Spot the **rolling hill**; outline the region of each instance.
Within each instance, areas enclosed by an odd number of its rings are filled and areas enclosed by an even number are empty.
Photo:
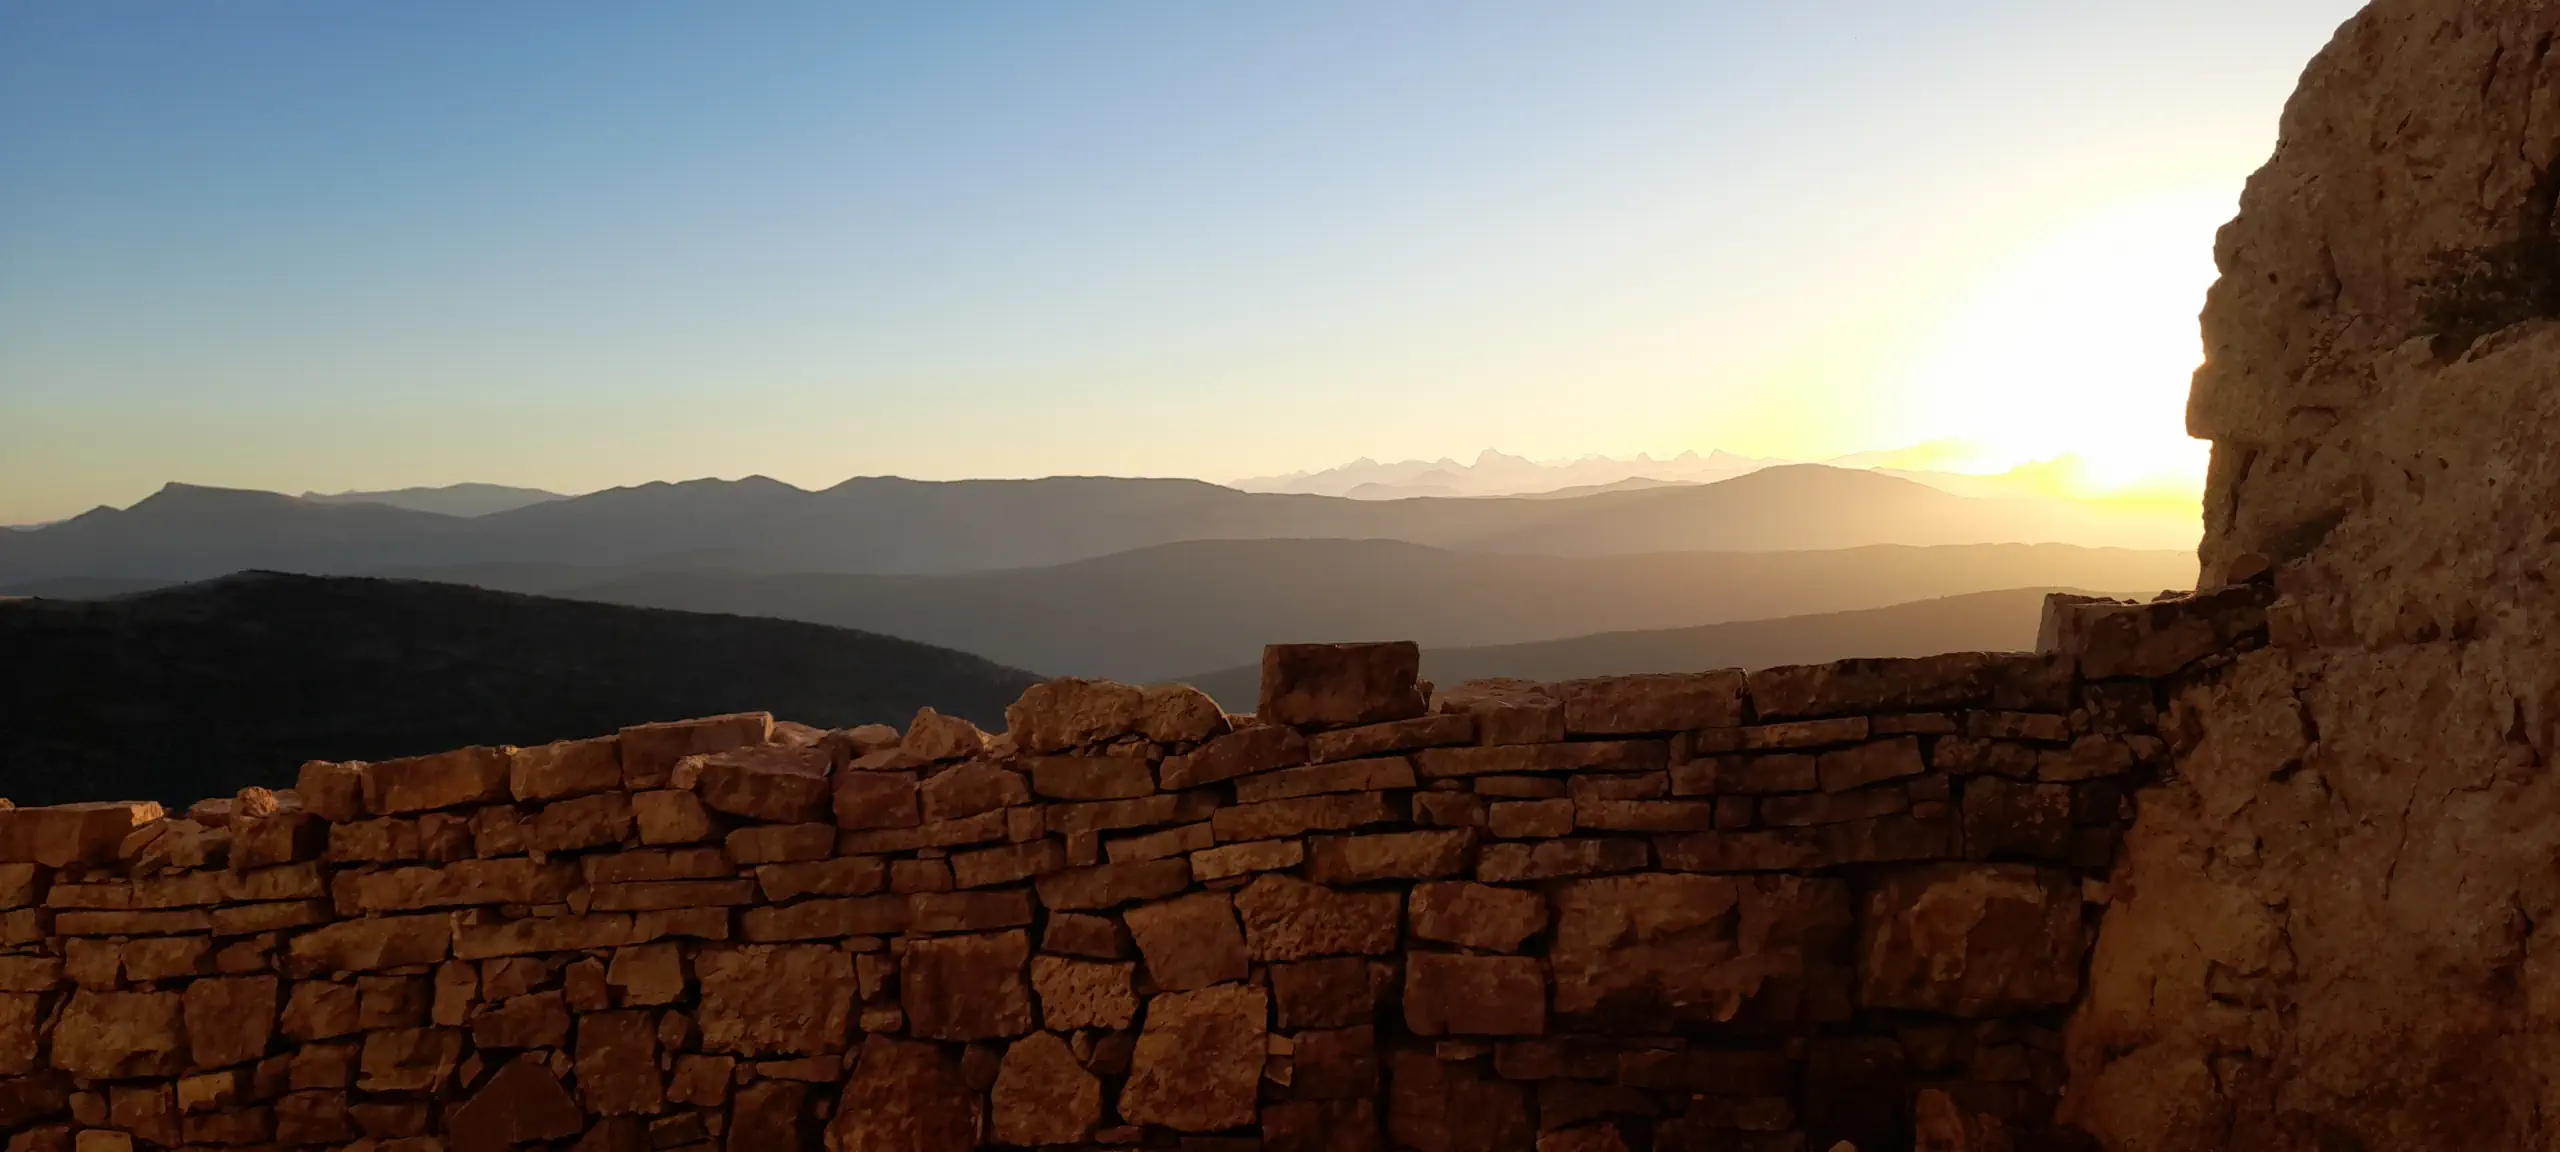
[[[1768,468],[1724,482],[1557,498],[1354,500],[1337,497],[1248,493],[1195,481],[1061,477],[1040,480],[931,482],[863,477],[814,493],[767,479],[648,484],[464,518],[367,503],[333,504],[278,495],[173,485],[126,510],[102,509],[40,529],[0,534],[0,589],[62,577],[201,579],[251,567],[328,574],[471,565],[709,567],[763,573],[814,572],[925,575],[1050,566],[1183,541],[1270,539],[1394,540],[1461,551],[1581,557],[1666,552],[1836,549],[1877,544],[2054,543],[2151,548],[2191,548],[2199,526],[2190,518],[2101,511],[2060,501],[1971,499],[1875,472],[1804,465]]]
[[[1545,681],[1604,675],[1765,667],[1863,657],[1921,656],[1954,651],[2021,651],[2033,649],[2045,595],[2065,588],[2025,588],[1945,597],[1881,608],[1725,623],[1691,628],[1607,633],[1545,642],[1495,646],[1424,649],[1423,675],[1440,685],[1496,676]],[[1258,663],[1178,678],[1199,687],[1230,709],[1248,710],[1255,706],[1259,677]]]
[[[582,585],[561,569],[419,570],[414,575],[633,605],[790,618],[902,636],[1046,673],[1148,681],[1254,661],[1266,643],[1395,638],[1454,648],[1878,607],[1932,597],[2028,584],[2083,587],[2144,594],[2192,582],[2192,554],[2085,549],[2061,545],[1885,546],[1818,552],[1705,552],[1579,557],[1467,553],[1392,541],[1214,540],[1167,545],[1053,567],[958,576],[754,575],[713,571],[640,573]]]
[[[821,726],[905,721],[923,704],[993,725],[1034,676],[972,656],[889,637],[794,622],[642,609],[416,582],[252,574],[100,601],[0,601],[0,647],[23,674],[0,700],[0,791],[21,804],[115,797],[183,802],[252,785],[287,786],[305,759],[389,758],[475,744],[528,743],[611,732],[632,723],[754,709]]]

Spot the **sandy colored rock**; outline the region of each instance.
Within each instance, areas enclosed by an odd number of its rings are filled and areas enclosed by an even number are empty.
[[[1087,911],[1111,909],[1128,903],[1157,899],[1185,890],[1192,880],[1188,859],[1176,858],[1108,864],[1052,872],[1039,876],[1035,882],[1042,906],[1055,910]]]
[[[1465,830],[1429,830],[1346,836],[1316,836],[1308,839],[1305,878],[1324,885],[1354,885],[1386,880],[1430,880],[1465,874],[1476,837]]]
[[[1123,918],[1147,966],[1153,984],[1163,990],[1187,990],[1244,980],[1250,966],[1244,937],[1227,893],[1203,892],[1128,909]]]
[[[690,757],[680,760],[669,781],[682,788],[691,772],[690,786],[707,808],[734,816],[774,824],[800,824],[826,820],[829,813],[831,760],[825,750],[765,744]]]
[[[1415,885],[1409,899],[1409,930],[1416,939],[1435,941],[1491,952],[1514,952],[1529,938],[1545,930],[1550,920],[1545,898],[1539,892],[1464,882],[1440,882]]]
[[[718,753],[769,742],[773,721],[768,713],[742,713],[698,719],[637,725],[621,729],[618,740],[624,788],[634,792],[665,787],[679,761],[689,756]]]
[[[1113,1031],[1127,1030],[1137,1012],[1137,999],[1131,987],[1135,964],[1076,960],[1043,954],[1030,960],[1031,981],[1040,1003],[1043,1026],[1056,1032],[1093,1027]]]
[[[496,748],[476,747],[425,756],[367,764],[362,767],[361,786],[366,810],[376,815],[388,816],[502,801],[509,799],[509,761],[505,752]]]
[[[1265,647],[1257,716],[1266,723],[1328,727],[1370,724],[1422,716],[1428,705],[1418,685],[1419,647],[1411,642],[1349,644],[1284,644]]]
[[[898,828],[913,828],[922,822],[918,800],[919,774],[912,772],[847,770],[837,775],[832,798],[832,812],[837,826],[851,830]]]
[[[0,863],[29,863],[55,868],[114,863],[130,834],[163,818],[162,806],[148,802],[76,803],[34,808],[0,808]]]
[[[1108,741],[1136,731],[1147,704],[1144,691],[1131,685],[1073,678],[1049,681],[1029,688],[1006,712],[1008,733],[1023,752],[1053,752]]]
[[[991,1103],[994,1135],[999,1144],[1037,1146],[1077,1143],[1086,1139],[1102,1117],[1103,1095],[1101,1081],[1079,1064],[1065,1042],[1051,1032],[1037,1032],[1012,1043],[1005,1051],[993,1088]]]
[[[1124,756],[1074,756],[1031,756],[1023,760],[1032,792],[1040,797],[1076,801],[1091,801],[1136,798],[1156,792],[1156,780],[1146,759]]]
[[[754,1056],[841,1052],[845,1047],[856,986],[851,957],[837,949],[820,945],[705,946],[695,959],[695,973],[700,993],[699,1024],[703,1051]]]
[[[1358,760],[1344,760],[1293,767],[1238,779],[1234,784],[1236,802],[1246,804],[1331,793],[1414,788],[1416,779],[1410,760],[1397,755]]]
[[[1288,961],[1327,955],[1383,955],[1396,949],[1404,898],[1402,892],[1342,892],[1280,874],[1264,874],[1234,895],[1234,905],[1243,923],[1250,958],[1262,962]]]
[[[1617,676],[1568,681],[1548,685],[1546,693],[1563,702],[1565,730],[1571,735],[1622,735],[1664,733],[1733,726],[1742,723],[1745,679],[1740,670],[1714,672]]]
[[[1030,940],[1025,932],[1011,931],[982,935],[963,935],[913,941],[906,950],[901,967],[901,999],[913,1036],[952,1041],[982,1040],[1023,1035],[1033,1028],[1030,997],[1024,971],[1030,952]]]
[[[917,712],[899,746],[909,754],[923,761],[945,761],[962,760],[980,754],[986,749],[988,736],[974,724],[962,718],[944,715],[927,706]]]
[[[1222,985],[1201,990],[1168,993],[1152,998],[1119,1101],[1119,1114],[1133,1123],[1159,1125],[1185,1132],[1213,1132],[1255,1122],[1256,1097],[1266,1052],[1268,1001],[1263,989],[1242,985]]]
[[[1029,784],[1020,774],[988,762],[972,762],[941,771],[924,780],[919,791],[923,821],[930,822],[958,820],[1030,802]]]
[[[691,792],[668,790],[633,792],[630,797],[639,839],[642,844],[656,846],[690,844],[711,839],[718,830],[718,825],[700,798]]]
[[[509,751],[509,793],[520,802],[550,801],[619,790],[623,787],[618,738],[569,740]]]
[[[2079,885],[2068,876],[2021,865],[1944,865],[1892,874],[1869,894],[1860,947],[1860,1001],[1872,1007],[1909,1009],[1963,1016],[1982,1016],[2071,1003],[2078,991],[2083,947]]]
[[[852,1067],[827,1134],[833,1152],[966,1152],[977,1147],[983,1099],[964,1080],[957,1060],[937,1045],[902,1041],[876,1034],[865,1038]]]
[[[51,1065],[77,1076],[94,1079],[174,1075],[185,1067],[187,1056],[182,997],[176,992],[103,992],[83,990],[71,995],[53,1029]]]
[[[1192,788],[1307,762],[1309,752],[1306,739],[1293,728],[1274,724],[1246,727],[1213,739],[1190,753],[1167,758],[1160,769],[1160,785],[1167,790]]]

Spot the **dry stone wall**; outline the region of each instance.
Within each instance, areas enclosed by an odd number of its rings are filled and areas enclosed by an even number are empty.
[[[2063,605],[2053,651],[1531,684],[1421,685],[1412,644],[1272,648],[1258,714],[1232,718],[1192,689],[1059,680],[1028,691],[999,737],[927,710],[909,727],[819,731],[753,714],[638,726],[601,739],[302,768],[297,785],[167,813],[148,803],[0,811],[0,1120],[10,1152],[266,1147],[473,1152],[513,1148],[935,1152],[986,1147],[1154,1147],[1208,1152],[1716,1150],[2071,1147],[2051,1122],[2064,1086],[2062,1036],[2135,787],[2166,759],[2155,725],[2169,682],[2258,642],[2262,596],[2144,606]]]

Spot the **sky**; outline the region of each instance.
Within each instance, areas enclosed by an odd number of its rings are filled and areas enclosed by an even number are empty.
[[[0,523],[31,523],[136,500],[169,481],[302,492],[489,481],[575,492],[652,480],[761,474],[813,488],[856,475],[1248,477],[1374,459],[1727,451],[1806,459],[1955,438],[1979,445],[1974,471],[2064,456],[2109,483],[2200,475],[2205,450],[2182,433],[2213,234],[2274,142],[2278,113],[2301,68],[2357,6],[2349,0],[1834,0],[1825,3],[1448,0],[680,5],[529,2],[148,4],[0,3]]]

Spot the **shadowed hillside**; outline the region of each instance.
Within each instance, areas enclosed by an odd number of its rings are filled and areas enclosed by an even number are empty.
[[[1546,681],[1619,674],[1696,671],[1738,667],[1747,669],[1865,657],[1903,657],[1965,651],[2026,651],[2034,648],[2044,597],[2062,588],[2032,588],[1968,594],[1865,610],[1746,621],[1689,628],[1609,633],[1545,642],[1484,647],[1425,649],[1422,674],[1438,684],[1451,685],[1471,679],[1506,677]],[[1261,670],[1249,665],[1183,678],[1233,710],[1253,708]]]
[[[978,658],[899,639],[801,623],[609,606],[418,582],[251,574],[98,602],[27,600],[0,603],[0,648],[23,674],[0,700],[0,792],[21,804],[115,797],[183,800],[253,785],[288,786],[302,760],[395,757],[472,744],[525,744],[612,731],[627,724],[751,709],[822,726],[905,721],[923,704],[993,725],[1034,676]]]

